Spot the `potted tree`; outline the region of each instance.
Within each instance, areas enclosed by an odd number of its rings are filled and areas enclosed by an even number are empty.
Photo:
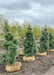
[[[18,56],[17,50],[18,46],[17,48],[18,44],[18,43],[17,39],[15,39],[13,34],[10,32],[9,28],[8,28],[4,30],[7,30],[7,33],[5,35],[5,40],[3,45],[6,51],[6,53],[2,55],[2,62],[6,64],[5,68],[7,72],[13,72],[19,70],[20,70],[20,69],[22,65],[21,63],[16,61],[16,57]]]
[[[42,32],[42,34],[40,38],[40,43],[39,52],[36,54],[42,56],[43,55],[47,55],[46,51],[47,53],[49,46],[49,36],[47,30],[46,26]]]
[[[52,34],[53,33],[49,33],[49,50],[47,51],[54,52],[54,38]]]
[[[23,61],[26,61],[31,62],[35,60],[35,56],[33,55],[36,55],[37,51],[36,44],[32,31],[31,26],[30,28],[30,24],[28,27],[28,31],[26,32],[25,37],[23,40],[24,50],[23,49],[24,53],[25,56],[23,57]]]

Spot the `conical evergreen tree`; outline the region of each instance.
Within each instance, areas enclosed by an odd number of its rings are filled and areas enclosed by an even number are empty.
[[[32,30],[29,24],[28,30],[25,35],[25,39],[23,40],[24,50],[24,55],[27,56],[31,56],[35,55],[37,51],[36,46],[35,40],[33,35]]]
[[[49,33],[49,50],[52,49],[54,49],[54,41],[52,33]]]
[[[2,55],[2,62],[6,63],[6,64],[10,63],[8,64],[12,64],[16,63],[17,51],[17,49],[18,41],[15,39],[13,34],[9,32],[9,28],[7,28],[6,31],[8,31],[5,35],[5,40],[3,45],[6,51],[6,53]]]
[[[42,34],[40,38],[40,48],[39,52],[46,52],[48,50],[49,46],[49,36],[47,30],[46,26],[42,32]]]

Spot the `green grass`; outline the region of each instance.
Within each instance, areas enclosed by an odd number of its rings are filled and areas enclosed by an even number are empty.
[[[20,36],[15,36],[15,38],[20,38]]]
[[[4,35],[0,35],[0,38],[4,38]]]

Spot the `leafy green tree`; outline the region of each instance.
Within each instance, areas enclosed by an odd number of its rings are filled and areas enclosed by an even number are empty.
[[[49,48],[49,37],[46,26],[42,32],[42,34],[40,38],[40,48],[39,52],[46,52]]]
[[[17,31],[17,26],[14,26],[14,24],[11,28],[11,32],[14,33],[18,32]]]
[[[52,34],[53,33],[49,33],[49,50],[52,49],[54,49],[54,39],[52,38],[54,38]]]
[[[23,41],[24,48],[24,52],[25,56],[31,56],[36,55],[37,52],[35,40],[33,35],[32,30],[29,24],[28,30],[25,35],[25,37]]]
[[[17,29],[18,33],[18,37],[19,36],[23,39],[25,37],[25,33],[26,33],[28,29],[28,25],[26,24],[22,24],[22,26],[18,25]]]
[[[5,33],[9,32],[10,28],[10,25],[8,25],[8,21],[6,19],[5,21],[4,24],[5,22],[4,27],[4,31]]]
[[[8,21],[5,17],[4,15],[0,14],[0,34],[3,34],[7,32],[7,31],[4,30],[10,27],[8,24]]]
[[[6,64],[10,63],[8,64],[12,64],[16,63],[17,51],[17,49],[18,41],[15,39],[13,34],[9,32],[9,28],[7,29],[8,31],[5,35],[5,40],[3,45],[6,51],[6,53],[2,55],[2,62],[6,63]]]
[[[20,36],[22,39],[24,36],[24,35],[22,27],[21,27],[19,24],[17,28],[18,36]]]
[[[36,40],[37,39],[41,36],[41,30],[40,26],[36,25],[35,25],[31,28],[33,28],[33,32]]]

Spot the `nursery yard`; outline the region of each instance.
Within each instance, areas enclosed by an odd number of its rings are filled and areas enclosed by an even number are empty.
[[[23,56],[18,56],[17,61],[21,62],[23,66],[22,66],[21,70],[13,73],[7,73],[5,70],[5,64],[0,64],[0,75],[54,75],[53,70],[54,72],[54,69],[51,67],[53,67],[54,67],[54,52],[48,52],[47,56],[43,56],[41,57],[36,55],[35,58],[36,56],[36,60],[35,61],[31,63],[27,62],[25,62],[22,60]],[[4,53],[5,51],[6,50],[0,49],[0,53]],[[48,74],[49,72],[49,70],[51,74]],[[22,48],[19,48],[20,51]],[[51,68],[52,68],[52,73],[51,72]],[[1,60],[1,56],[0,58]]]
[[[0,14],[0,75],[54,75],[54,23],[53,18],[54,20],[54,15],[52,10],[54,10],[54,2],[53,0],[49,1],[51,0],[40,1],[42,0],[26,0],[28,1],[24,0],[8,0],[8,3],[7,0],[5,0],[5,2],[2,1],[4,0],[0,0],[0,8],[1,6],[0,11],[1,9]]]

